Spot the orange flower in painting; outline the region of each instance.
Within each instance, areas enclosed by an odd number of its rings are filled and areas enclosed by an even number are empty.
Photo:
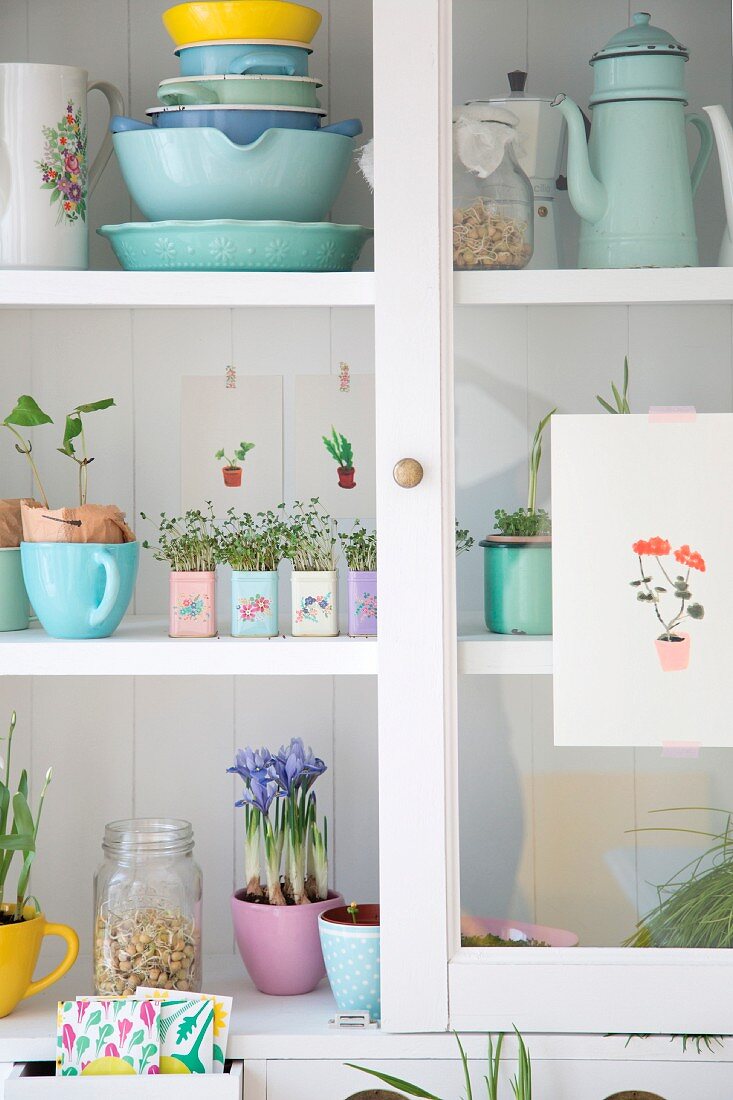
[[[647,540],[639,540],[632,545],[632,550],[638,555],[649,555],[657,557],[669,555],[671,549],[671,545],[669,541],[658,536]]]
[[[673,553],[677,562],[689,568],[695,569],[701,572],[706,572],[706,564],[699,552],[691,551],[689,544],[685,544]]]

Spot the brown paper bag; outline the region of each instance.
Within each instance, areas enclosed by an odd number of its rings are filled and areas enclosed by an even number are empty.
[[[20,498],[13,499],[0,499],[0,548],[17,548],[20,544],[22,537],[21,504]]]
[[[33,500],[22,500],[20,506],[22,521],[23,539],[28,542],[62,542],[108,544],[124,543],[135,541],[135,534],[126,524],[124,514],[114,505],[87,504],[77,507],[52,510]]]

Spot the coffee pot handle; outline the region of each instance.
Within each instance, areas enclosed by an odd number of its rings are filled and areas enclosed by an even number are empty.
[[[111,155],[113,149],[112,138],[107,127],[105,135],[101,146],[90,168],[88,179],[89,194],[92,194]],[[111,83],[104,81],[95,81],[88,84],[87,91],[97,90],[101,91],[108,101],[111,116],[125,114],[125,106],[123,97],[119,90]]]
[[[701,142],[699,152],[691,171],[691,184],[693,197],[695,195],[713,148],[714,139],[711,125],[708,117],[695,113],[690,113],[685,116],[685,121],[692,124],[699,131]]]

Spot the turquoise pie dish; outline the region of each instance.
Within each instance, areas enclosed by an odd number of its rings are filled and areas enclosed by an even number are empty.
[[[362,226],[327,223],[300,223],[284,221],[253,221],[216,220],[212,221],[165,221],[101,226],[96,232],[108,239],[124,270],[148,271],[317,272],[344,272],[352,269],[365,244],[373,235],[373,230]]]

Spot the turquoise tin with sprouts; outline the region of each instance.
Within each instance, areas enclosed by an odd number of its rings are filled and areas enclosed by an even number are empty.
[[[484,549],[484,612],[487,629],[492,632],[507,635],[548,635],[552,633],[552,577],[550,536],[514,537],[498,535],[489,537],[479,543]]]
[[[278,571],[245,571],[233,570],[231,584],[231,632],[234,637],[252,638],[273,637],[279,634],[278,595]]]

